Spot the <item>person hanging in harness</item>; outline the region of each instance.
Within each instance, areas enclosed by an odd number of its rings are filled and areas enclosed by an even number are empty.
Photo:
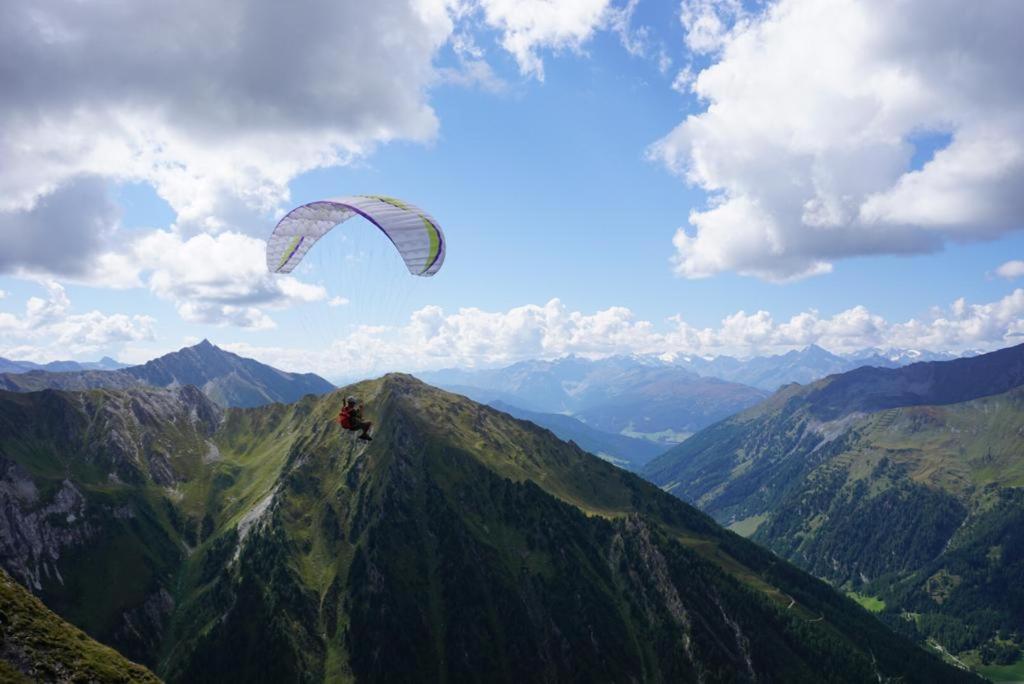
[[[337,419],[339,424],[345,429],[351,431],[361,431],[358,439],[366,441],[373,440],[368,431],[372,428],[372,422],[363,420],[362,413],[357,400],[354,396],[350,396],[345,399],[345,403]]]

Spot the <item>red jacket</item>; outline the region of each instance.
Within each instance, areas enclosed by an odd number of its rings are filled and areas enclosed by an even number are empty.
[[[354,429],[353,419],[355,419],[358,409],[353,407],[345,406],[339,414],[338,421],[341,426],[347,429]]]

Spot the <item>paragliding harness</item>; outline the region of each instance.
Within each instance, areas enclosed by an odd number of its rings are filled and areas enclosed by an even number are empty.
[[[371,422],[362,420],[360,409],[357,406],[346,403],[339,414],[337,421],[344,429],[351,431],[362,431],[358,438],[367,441],[372,440],[368,432],[372,426]]]

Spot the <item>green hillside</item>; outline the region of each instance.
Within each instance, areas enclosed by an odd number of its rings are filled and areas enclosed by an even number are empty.
[[[159,682],[157,678],[145,668],[129,661],[112,649],[96,642],[79,629],[67,623],[48,609],[35,597],[0,569],[0,682],[83,682],[110,683]]]
[[[876,600],[883,618],[896,628],[920,639],[933,639],[952,652],[984,661],[1013,660],[1024,640],[1024,483],[1024,386],[978,398],[998,369],[991,358],[980,357],[980,369],[918,368],[888,372],[877,393],[863,371],[836,377],[805,387],[790,386],[760,406],[704,430],[650,464],[646,473],[653,482],[700,507],[718,520],[839,587]],[[1016,375],[1020,350],[999,353],[998,362],[1010,364],[996,388]],[[922,398],[953,403],[921,405]],[[899,395],[907,406],[890,407]]]
[[[896,636],[856,604],[638,478],[557,439],[546,430],[404,376],[395,375],[289,405],[227,410],[213,425],[198,418],[211,402],[167,401],[161,420],[134,405],[166,396],[147,392],[129,399],[115,393],[2,395],[0,411],[51,414],[50,401],[72,417],[51,427],[40,421],[2,442],[9,490],[36,491],[21,503],[22,527],[46,539],[55,516],[31,517],[31,510],[53,506],[72,486],[84,502],[59,513],[64,526],[58,556],[47,565],[27,554],[21,576],[41,578],[42,596],[105,641],[134,652],[170,681],[365,681],[390,680],[576,681],[613,680],[676,681],[863,681],[896,676],[905,681],[972,681],[971,677]],[[332,422],[343,394],[358,394],[380,428],[369,445],[356,441]],[[105,433],[94,421],[95,405],[121,402],[125,428],[108,440],[118,459],[91,453],[86,446]],[[168,468],[139,467],[136,481],[111,476],[130,453],[140,463],[160,462],[150,453],[166,448]],[[132,570],[101,588],[94,578],[131,558]]]

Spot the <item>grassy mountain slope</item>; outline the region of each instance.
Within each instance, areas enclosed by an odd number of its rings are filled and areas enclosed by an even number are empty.
[[[91,419],[101,397],[109,405],[113,393],[14,395],[1,397],[24,411],[15,418],[33,425],[2,444],[10,463],[0,503],[25,518],[58,502],[65,480],[86,500],[81,507],[57,516],[75,537],[59,550],[44,587],[75,586],[92,572],[76,552],[101,563],[88,527],[124,525],[123,546],[101,554],[110,559],[140,558],[158,590],[122,596],[127,576],[113,583],[120,606],[94,617],[90,632],[123,622],[137,626],[155,601],[169,608],[148,640],[130,639],[127,630],[106,630],[112,642],[134,644],[170,681],[293,681],[373,681],[385,679],[732,681],[745,678],[779,681],[864,681],[880,674],[910,681],[971,681],[970,676],[947,666],[893,634],[855,604],[657,488],[556,438],[546,430],[403,376],[390,376],[321,397],[308,396],[293,404],[227,410],[211,434],[198,404],[179,399],[158,422],[126,395],[116,413],[150,446],[180,440],[170,464],[174,479],[158,485],[150,465],[133,485],[109,478],[115,462],[72,442],[102,432]],[[333,422],[342,395],[358,394],[380,427],[370,445],[356,441]],[[54,401],[71,422],[28,421],[26,403],[35,401],[48,416]],[[117,493],[124,508],[113,508],[101,495]],[[81,585],[75,595],[102,593],[101,587]],[[82,400],[88,408],[80,413],[69,408]],[[43,468],[60,455],[59,467]]]
[[[363,397],[382,426],[374,442],[365,448],[330,425],[337,399],[307,399],[270,417],[270,409],[229,413],[218,443],[224,452],[244,453],[262,425],[287,455],[279,478],[256,495],[263,505],[241,517],[243,533],[236,532],[236,513],[228,513],[222,532],[192,563],[193,600],[181,612],[177,645],[165,665],[170,679],[195,680],[231,673],[285,677],[299,669],[316,679],[376,680],[385,678],[580,681],[602,679],[727,681],[745,672],[790,681],[819,677],[829,663],[840,664],[835,681],[860,681],[873,675],[875,657],[882,671],[910,673],[907,664],[939,681],[961,677],[889,635],[862,610],[646,483],[555,439],[544,430],[403,376],[345,389]],[[210,554],[236,558],[225,572],[203,572]]]
[[[219,409],[193,386],[174,390],[96,390],[85,393],[45,392],[29,394],[0,393],[0,560],[11,575],[36,591],[50,607],[97,638],[116,647],[133,659],[148,662],[154,645],[160,643],[174,603],[175,578],[196,535],[183,527],[175,502],[179,497],[178,487],[201,471],[214,448],[210,439],[219,421]]]
[[[129,661],[114,650],[97,642],[53,613],[28,591],[0,569],[0,681],[16,683],[45,682],[83,682],[110,683],[159,682],[156,676],[145,668]]]
[[[956,653],[1008,644],[1014,650],[1024,641],[1024,564],[1019,537],[1024,481],[1024,386],[1005,391],[1006,386],[1024,381],[1020,360],[1024,353],[1021,347],[954,362],[920,364],[897,370],[861,369],[805,387],[789,386],[760,406],[704,430],[648,465],[648,478],[794,562],[837,585],[883,599],[889,621],[912,634],[935,639]]]
[[[252,407],[270,403],[295,401],[306,394],[324,394],[335,387],[315,374],[288,373],[223,350],[204,340],[198,344],[163,356],[143,364],[114,370],[86,370],[70,372],[52,372],[41,370],[0,374],[0,389],[22,392],[56,389],[76,391],[92,389],[123,389],[142,386],[163,388],[193,385],[200,388],[208,397],[221,406]]]

